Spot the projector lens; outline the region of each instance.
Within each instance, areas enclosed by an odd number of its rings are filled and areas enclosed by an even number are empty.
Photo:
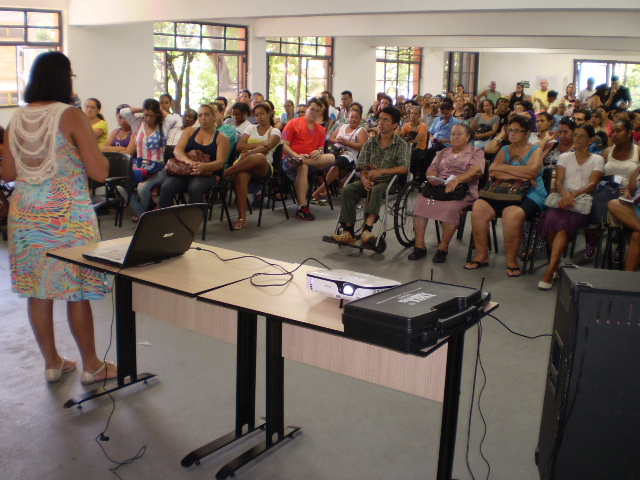
[[[355,289],[352,285],[348,284],[346,284],[343,286],[343,290],[342,292],[344,295],[351,296],[354,294]]]

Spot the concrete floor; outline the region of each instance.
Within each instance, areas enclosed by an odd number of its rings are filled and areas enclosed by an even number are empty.
[[[302,426],[302,435],[239,471],[238,479],[435,479],[440,426],[441,404],[287,360],[286,365],[286,423]],[[107,433],[111,441],[102,443],[111,457],[120,461],[133,457],[144,444],[146,451],[141,459],[117,471],[123,479],[211,479],[224,462],[241,452],[235,447],[186,470],[179,465],[183,455],[234,428],[235,346],[138,315],[138,370],[158,373],[158,379],[116,394],[116,409]],[[1,361],[0,396],[0,479],[112,479],[111,465],[93,439],[104,429],[112,405],[108,397],[88,403],[82,410],[61,408],[65,400],[87,389],[79,384],[79,371],[66,375],[61,383],[48,386],[42,376],[43,363],[28,324],[25,300],[10,292],[6,242],[0,242]],[[321,236],[332,233],[338,213],[326,207],[314,207],[316,222],[286,221],[282,211],[266,212],[261,229],[256,227],[257,213],[249,217],[250,228],[231,233],[224,223],[212,222],[205,243],[291,262],[300,262],[311,255],[331,267],[377,274],[404,282],[428,277],[454,284],[478,286],[485,275],[485,288],[500,305],[496,315],[516,331],[533,336],[551,332],[556,293],[537,290],[541,269],[534,275],[511,279],[505,273],[503,252],[491,255],[491,266],[475,273],[463,270],[470,231],[468,227],[462,242],[453,240],[447,262],[437,266],[430,261],[436,247],[434,224],[428,226],[429,256],[423,261],[411,262],[391,231],[385,254],[364,253],[321,242]],[[488,378],[481,405],[488,429],[482,452],[491,464],[491,480],[531,480],[540,478],[533,458],[538,436],[550,339],[529,340],[514,336],[490,317],[482,321],[481,357]],[[477,334],[475,327],[467,336],[461,406],[453,477],[469,480],[465,452]],[[112,315],[112,297],[93,303],[99,355],[107,349]],[[488,470],[478,451],[483,429],[476,404],[473,414],[469,459],[475,478],[485,478]],[[56,333],[61,354],[77,360],[77,350],[66,325],[64,303],[56,304]],[[131,235],[135,226],[127,220],[122,228],[113,227],[111,216],[101,219],[104,239]],[[258,416],[264,415],[264,386],[258,373]],[[115,360],[115,345],[111,346],[107,359]],[[258,372],[263,372],[263,355],[259,352]]]

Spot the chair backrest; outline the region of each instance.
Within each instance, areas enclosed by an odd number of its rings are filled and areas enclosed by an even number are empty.
[[[281,170],[282,161],[283,155],[283,144],[279,144],[276,148],[273,153],[273,157],[272,164],[274,171],[274,176],[278,174]]]
[[[113,183],[119,188],[117,189],[123,188],[126,193],[127,199],[130,198],[133,191],[134,180],[133,179],[133,173],[132,160],[130,156],[122,152],[102,152],[109,161],[109,179],[119,179]]]
[[[165,164],[169,159],[174,158],[174,151],[175,145],[167,145],[166,147],[165,145],[163,157]]]

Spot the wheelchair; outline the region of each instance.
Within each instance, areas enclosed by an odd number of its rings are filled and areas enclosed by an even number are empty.
[[[336,241],[330,236],[323,236],[323,241],[341,246],[359,249],[360,251],[367,250],[372,250],[377,253],[383,253],[387,247],[386,235],[390,230],[394,230],[396,238],[403,247],[412,247],[415,241],[415,235],[413,227],[413,209],[415,201],[420,192],[420,185],[416,180],[412,180],[410,173],[406,175],[396,175],[392,177],[385,193],[385,202],[380,211],[378,220],[374,226],[372,233],[376,239],[375,243],[363,245],[359,243],[363,229],[365,217],[364,213],[365,207],[361,201],[356,208],[356,221],[354,225],[356,244],[350,245]],[[335,231],[336,235],[343,233],[342,225],[337,220]],[[348,178],[345,185],[352,181],[357,172],[353,171]],[[399,186],[399,190],[394,192]],[[393,217],[392,222],[389,217]]]

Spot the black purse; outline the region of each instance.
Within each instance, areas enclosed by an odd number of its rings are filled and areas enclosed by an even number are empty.
[[[452,192],[446,192],[446,184],[432,185],[429,181],[425,181],[421,186],[421,193],[424,197],[439,201],[460,200],[466,197],[469,190],[468,185],[464,183],[459,184]]]

